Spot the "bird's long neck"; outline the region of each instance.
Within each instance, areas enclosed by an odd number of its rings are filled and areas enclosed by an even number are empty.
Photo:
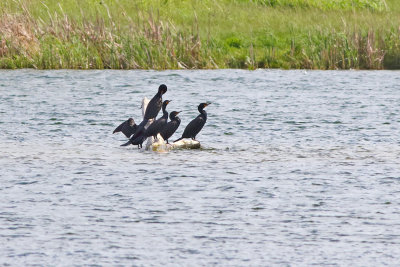
[[[207,118],[207,113],[204,109],[200,109],[199,111],[201,115],[202,113],[203,117]]]
[[[166,119],[168,119],[168,112],[166,110],[166,105],[164,105],[162,106],[163,116],[162,117]]]

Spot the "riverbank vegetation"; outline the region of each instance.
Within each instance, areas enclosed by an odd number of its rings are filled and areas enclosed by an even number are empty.
[[[68,68],[77,69],[101,69],[105,68],[122,69],[237,68],[253,69],[257,68],[356,69],[400,69],[400,1],[396,0],[213,0],[150,0],[146,1],[122,0],[66,0],[62,1],[42,0],[1,0],[0,5],[0,68],[27,68],[50,69]]]

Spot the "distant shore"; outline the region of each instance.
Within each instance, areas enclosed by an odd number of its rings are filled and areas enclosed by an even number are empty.
[[[0,69],[32,68],[41,69],[205,69],[232,68],[246,69],[267,68],[300,69],[400,69],[400,1],[394,0],[242,0],[199,1],[157,0],[142,1],[120,0],[90,0],[86,1],[66,0],[61,2],[33,0],[2,0],[0,4]]]

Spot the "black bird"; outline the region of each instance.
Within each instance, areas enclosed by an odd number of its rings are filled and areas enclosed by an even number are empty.
[[[137,145],[135,144],[142,146],[142,144],[148,137],[152,136],[157,139],[157,134],[161,132],[162,129],[166,127],[168,118],[168,113],[166,110],[166,106],[172,101],[168,100],[165,100],[162,106],[163,116],[161,117],[151,124],[149,126],[141,135],[135,138],[132,137],[130,140],[131,143]]]
[[[142,146],[143,141],[144,142],[141,137],[144,135],[142,133],[142,135],[138,137],[134,140],[129,140],[126,144],[122,145],[122,146],[126,145],[125,146],[130,144],[135,145],[139,146],[138,147],[139,150]]]
[[[181,138],[180,138],[173,142],[176,142],[184,138],[191,138],[195,141],[196,136],[201,130],[205,124],[207,119],[207,114],[204,108],[210,104],[208,103],[201,103],[198,107],[198,111],[201,113],[187,125],[183,133]]]
[[[147,106],[144,117],[144,120],[148,120],[156,118],[156,117],[161,109],[162,107],[163,102],[162,101],[162,95],[166,93],[167,91],[167,87],[165,84],[161,84],[159,87],[158,92],[150,101]]]
[[[113,134],[117,132],[121,132],[128,138],[133,134],[134,134],[137,128],[137,126],[133,118],[129,118],[129,119],[118,126],[113,132]]]
[[[161,84],[159,87],[157,94],[151,99],[147,106],[144,117],[143,121],[138,125],[134,134],[130,140],[130,141],[120,146],[126,146],[130,144],[131,144],[131,139],[132,141],[143,134],[145,130],[145,126],[148,122],[150,119],[154,119],[158,114],[162,106],[162,95],[166,93],[167,91],[167,87],[165,84]]]
[[[164,127],[160,133],[160,134],[162,137],[167,143],[167,144],[169,143],[168,140],[175,132],[179,126],[181,122],[180,118],[177,115],[181,112],[174,111],[172,112],[171,112],[169,116],[170,118],[170,123],[169,121],[165,127]]]

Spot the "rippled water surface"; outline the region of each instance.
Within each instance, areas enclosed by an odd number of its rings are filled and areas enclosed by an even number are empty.
[[[298,266],[311,265],[355,266],[399,265],[400,255],[400,72],[335,71],[223,70],[211,71],[49,71],[20,70],[16,71],[0,71],[0,264],[16,266],[94,265],[107,266]],[[141,114],[140,103],[143,96],[152,97],[161,83],[167,84],[168,91],[163,98],[172,100],[167,110],[181,110],[182,125],[173,139],[178,138],[188,122],[198,114],[197,105],[201,102],[210,101],[207,124],[197,137],[202,145],[202,150],[180,150],[162,153],[139,150],[134,146],[120,147],[126,140],[123,135],[111,134],[115,127],[130,116],[140,122]]]

